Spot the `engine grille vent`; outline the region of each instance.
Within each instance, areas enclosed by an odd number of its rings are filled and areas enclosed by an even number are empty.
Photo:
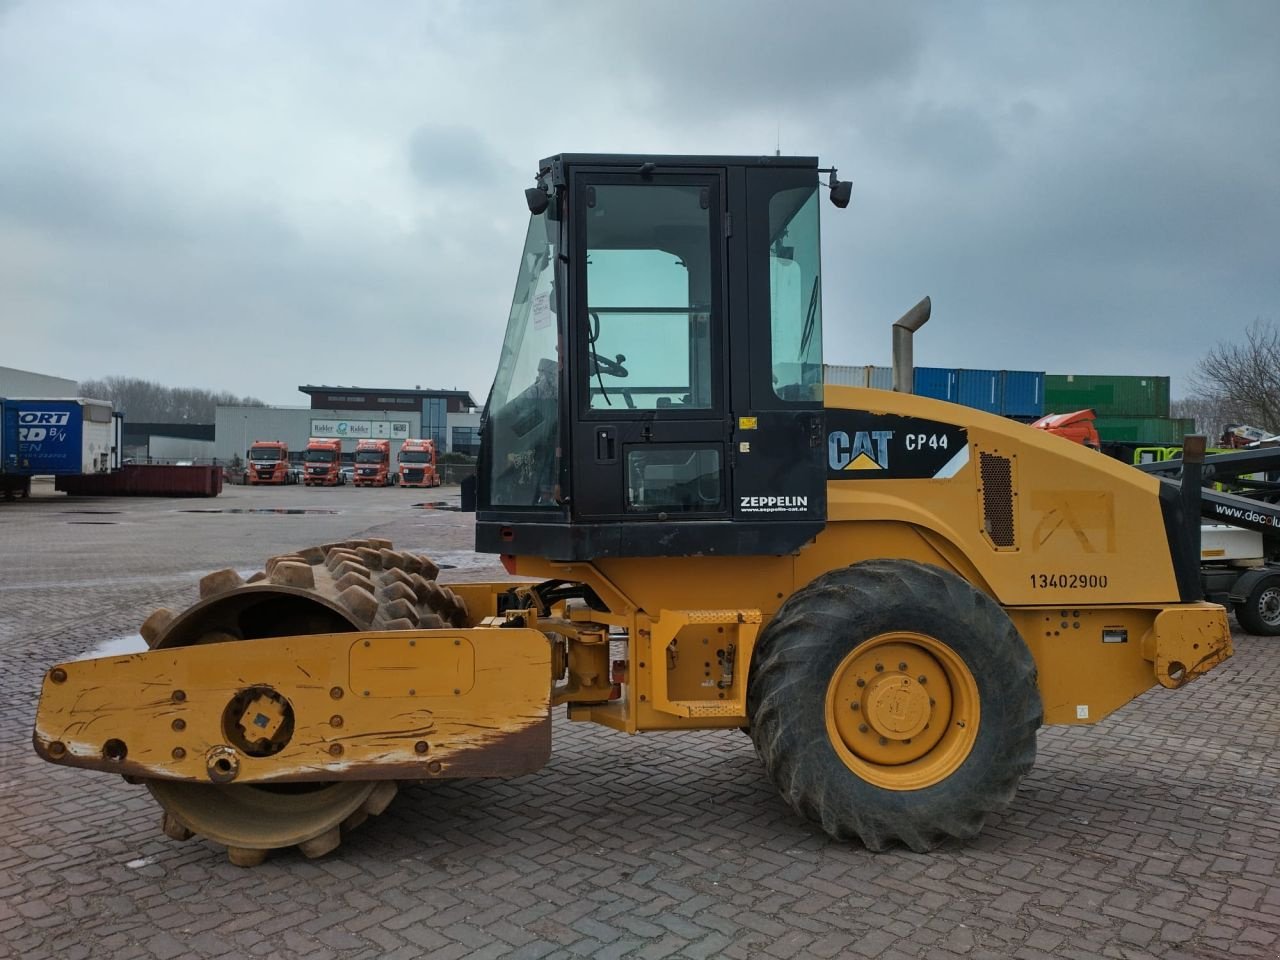
[[[986,535],[994,547],[1008,549],[1017,547],[1013,499],[1013,473],[1011,459],[982,451],[980,455],[980,475],[982,486],[983,528]]]

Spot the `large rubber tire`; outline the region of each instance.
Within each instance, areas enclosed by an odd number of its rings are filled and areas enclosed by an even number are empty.
[[[1248,633],[1257,636],[1280,636],[1280,574],[1265,577],[1254,584],[1245,602],[1233,605],[1239,625]]]
[[[751,736],[766,771],[789,805],[838,840],[857,840],[877,852],[899,841],[918,852],[928,851],[949,838],[968,839],[979,833],[989,813],[1007,806],[1034,761],[1042,708],[1036,680],[1036,665],[1024,641],[1000,606],[957,575],[936,567],[905,560],[873,560],[824,574],[791,596],[763,630],[755,652],[749,680],[747,709]],[[980,713],[977,730],[965,748],[938,782],[912,790],[887,787],[855,772],[847,745],[835,743],[828,720],[834,678],[859,652],[899,636],[924,638],[970,676]],[[887,780],[903,768],[881,768]],[[952,723],[950,715],[931,717],[931,722]]]

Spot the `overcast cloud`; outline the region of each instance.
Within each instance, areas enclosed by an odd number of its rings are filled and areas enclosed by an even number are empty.
[[[0,1],[0,364],[80,379],[116,374],[255,395],[272,403],[303,403],[297,384],[464,387],[482,399],[492,378],[527,216],[522,195],[540,158],[560,151],[773,153],[817,154],[855,182],[850,209],[823,208],[827,362],[888,363],[890,322],[927,293],[935,316],[917,339],[918,364],[1174,375],[1176,396],[1200,352],[1260,317],[1280,320],[1280,5],[1272,3],[756,3],[740,2],[554,3],[71,3]]]

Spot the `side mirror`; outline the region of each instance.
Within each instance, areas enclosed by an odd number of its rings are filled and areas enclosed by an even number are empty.
[[[546,211],[549,204],[550,198],[548,193],[538,187],[533,187],[525,189],[526,202],[529,210],[532,215],[539,215]]]

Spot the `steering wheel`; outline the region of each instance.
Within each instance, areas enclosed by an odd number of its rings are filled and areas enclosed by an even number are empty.
[[[629,372],[623,365],[626,359],[625,355],[616,354],[614,360],[591,351],[590,355],[593,365],[593,370],[597,375],[602,374],[624,379],[629,376]]]
[[[589,309],[588,314],[590,322],[588,333],[588,342],[591,360],[593,365],[592,372],[598,379],[602,393],[608,403],[601,376],[603,374],[619,378],[625,378],[629,376],[629,372],[623,365],[626,359],[625,355],[616,354],[614,360],[601,355],[594,350],[594,346],[598,339],[600,331],[600,318],[598,312]]]

